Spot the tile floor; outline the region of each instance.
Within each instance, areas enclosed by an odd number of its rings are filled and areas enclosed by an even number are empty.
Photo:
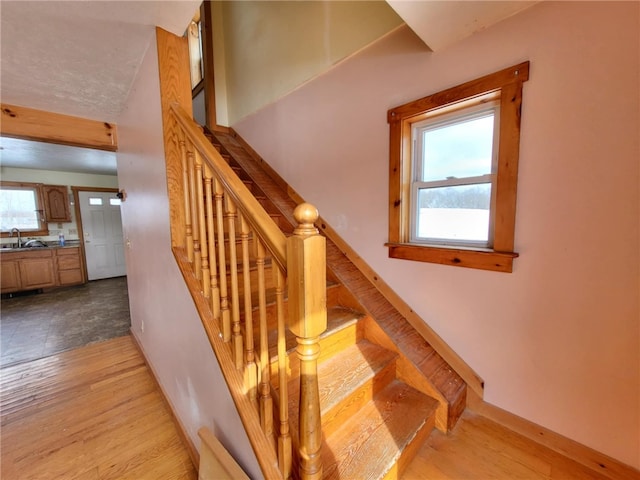
[[[126,276],[107,279],[94,281],[80,286],[62,288],[31,295],[3,298],[0,302],[0,368],[45,357],[81,346],[129,334],[130,318]]]

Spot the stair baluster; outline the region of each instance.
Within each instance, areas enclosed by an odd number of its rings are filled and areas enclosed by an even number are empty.
[[[249,242],[250,232],[250,227],[243,215],[239,213],[239,217],[241,232],[242,258],[243,286],[245,329],[245,385],[248,395],[251,400],[256,400],[257,396],[257,366],[255,360],[253,318],[251,292],[251,285],[250,262],[249,256],[250,248]]]
[[[294,218],[299,223],[292,236],[287,239],[287,262],[289,286],[289,329],[296,335],[297,347],[296,351],[300,361],[299,439],[300,475],[301,480],[320,480],[322,476],[321,444],[322,440],[319,390],[318,385],[317,362],[320,352],[319,337],[327,328],[326,293],[326,242],[313,224],[318,218],[318,210],[310,204],[302,203],[294,211]]]
[[[219,321],[220,317],[220,292],[218,284],[216,253],[216,245],[214,223],[213,188],[213,175],[210,167],[206,163],[204,167],[205,185],[205,196],[207,227],[208,249],[208,254],[210,261],[210,273],[211,305],[214,320]]]
[[[189,182],[189,173],[185,135],[182,129],[178,129],[178,139],[181,157],[182,178],[184,198],[183,199],[184,203],[185,215],[184,221],[185,225],[185,241],[188,261],[193,262],[194,257],[193,234],[193,230],[191,218],[191,208]]]
[[[228,294],[226,274],[226,265],[225,242],[224,230],[223,209],[223,189],[219,180],[215,177],[214,184],[218,240],[218,262],[219,268],[220,290],[221,320],[221,328],[223,336],[223,340],[228,343],[231,339],[231,324],[229,308]]]
[[[193,245],[193,259],[195,275],[198,280],[202,279],[201,264],[201,249],[200,244],[199,221],[198,208],[197,189],[196,185],[197,181],[197,175],[195,161],[194,148],[190,141],[186,141],[188,177],[189,187],[189,207],[191,214]]]
[[[278,338],[277,343],[278,358],[279,410],[279,416],[280,426],[278,438],[278,452],[279,468],[283,475],[284,479],[290,478],[292,469],[292,439],[289,431],[288,394],[288,358],[286,346],[284,310],[284,299],[285,277],[280,267],[274,265],[273,270],[275,288],[276,302]]]
[[[205,206],[204,189],[204,174],[202,158],[196,149],[195,154],[196,188],[197,211],[200,245],[201,267],[201,278],[202,290],[205,297],[209,299],[210,293],[210,285],[211,277],[209,269],[208,246]]]
[[[256,261],[258,273],[259,326],[260,342],[260,373],[259,398],[260,418],[262,427],[265,434],[269,439],[273,439],[273,402],[270,389],[270,371],[268,345],[268,334],[266,298],[265,265],[265,248],[261,239],[256,238]]]
[[[238,370],[242,369],[243,363],[243,343],[240,325],[239,294],[238,279],[238,261],[236,241],[236,228],[237,210],[235,204],[229,195],[225,195],[225,216],[227,220],[229,248],[229,265],[231,277],[231,309],[232,331],[232,346],[235,365]]]

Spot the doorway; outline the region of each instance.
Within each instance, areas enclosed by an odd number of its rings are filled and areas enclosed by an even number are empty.
[[[81,240],[84,244],[87,273],[87,277],[89,281],[126,275],[123,232],[120,208],[120,199],[116,197],[115,192],[105,191],[78,191],[78,199],[82,229],[82,236]]]

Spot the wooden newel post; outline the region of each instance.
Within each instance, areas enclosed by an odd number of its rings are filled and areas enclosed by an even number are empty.
[[[320,480],[322,476],[321,446],[322,438],[317,369],[317,361],[320,352],[319,337],[327,328],[326,298],[326,239],[319,234],[313,223],[318,219],[318,210],[312,205],[304,203],[297,206],[293,213],[298,225],[293,235],[287,239],[287,260],[289,315],[289,328],[297,337],[297,353],[300,360],[299,438],[300,470],[300,478],[304,480]]]

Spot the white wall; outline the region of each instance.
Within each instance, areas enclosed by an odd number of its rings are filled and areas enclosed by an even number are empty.
[[[260,478],[260,471],[216,360],[189,294],[170,250],[170,228],[163,146],[157,57],[155,34],[151,34],[149,47],[127,101],[125,109],[118,121],[119,137],[119,150],[117,156],[120,187],[127,191],[126,201],[121,205],[125,239],[130,242],[126,257],[132,328],[163,388],[193,443],[199,448],[197,430],[204,425],[209,427],[252,478]]]
[[[293,90],[304,82],[323,72],[330,66],[370,43],[399,25],[403,22],[385,1],[226,1],[213,12],[219,15],[221,10],[224,32],[224,70],[214,67],[226,74],[225,84],[227,90],[228,120],[233,123]],[[213,58],[219,66],[220,59]],[[213,40],[220,42],[221,38],[217,37]]]
[[[640,464],[639,165],[640,4],[636,2],[544,2],[434,54],[405,27],[265,109],[233,126],[301,195],[318,206],[321,214],[341,235],[486,382],[485,400],[639,468]],[[524,86],[516,235],[516,249],[520,254],[509,274],[389,259],[384,244],[388,237],[388,109],[526,60],[531,62],[530,79]]]

